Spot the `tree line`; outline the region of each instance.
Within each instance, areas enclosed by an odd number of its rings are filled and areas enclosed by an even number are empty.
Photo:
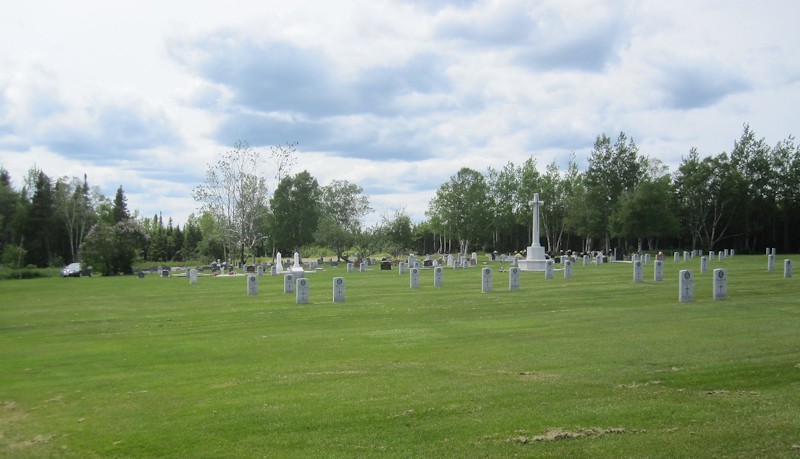
[[[296,161],[296,142],[270,148],[269,161],[246,142],[236,142],[233,149],[220,155],[217,164],[209,165],[205,181],[191,193],[200,206],[197,215],[192,213],[182,228],[158,213],[151,218],[129,213],[122,185],[112,200],[102,195],[97,187],[89,187],[88,176],[51,178],[34,165],[16,189],[8,172],[0,167],[0,247],[4,267],[47,267],[78,261],[93,265],[99,272],[125,272],[134,261],[159,262],[267,257],[315,248],[340,257],[387,254],[522,250],[531,244],[533,194],[538,192],[544,203],[540,209],[542,243],[552,254],[569,249],[586,252],[619,248],[626,252],[680,248],[703,249],[735,248],[739,253],[760,253],[766,246],[793,253],[798,250],[800,175],[800,151],[792,136],[771,146],[745,125],[741,138],[734,142],[732,151],[702,157],[693,147],[673,173],[659,159],[642,155],[634,141],[621,132],[615,140],[602,133],[596,139],[585,171],[580,171],[574,152],[563,171],[554,160],[541,173],[533,156],[518,166],[510,162],[499,169],[489,166],[484,173],[464,167],[439,187],[430,201],[425,220],[415,224],[403,208],[386,212],[371,226],[364,225],[364,217],[371,212],[370,199],[359,185],[337,179],[322,187],[308,171],[291,174]],[[268,182],[266,171],[270,166],[275,175]]]

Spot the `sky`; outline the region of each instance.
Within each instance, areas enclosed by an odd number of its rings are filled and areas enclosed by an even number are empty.
[[[49,177],[84,176],[111,199],[121,184],[131,209],[149,217],[159,212],[181,224],[200,207],[190,192],[205,181],[205,171],[239,140],[249,142],[264,158],[264,174],[273,190],[276,185],[269,147],[297,141],[297,163],[292,172],[309,171],[321,185],[344,179],[363,187],[375,210],[366,221],[378,221],[382,213],[404,208],[414,221],[425,220],[426,207],[438,188],[464,166],[483,172],[534,157],[541,171],[554,160],[563,170],[573,151],[583,171],[597,136],[624,133],[639,146],[640,154],[660,159],[674,171],[693,146],[703,157],[731,151],[745,124],[772,145],[800,132],[800,3],[796,1],[670,1],[360,0],[269,2],[239,1],[26,1],[5,4],[0,19],[0,166],[9,171],[18,189],[31,166],[40,167]]]

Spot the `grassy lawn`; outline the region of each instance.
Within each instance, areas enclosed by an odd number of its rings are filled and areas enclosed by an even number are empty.
[[[422,271],[420,289],[409,289],[409,277],[394,270],[346,273],[344,267],[310,275],[311,305],[296,305],[294,295],[283,294],[282,277],[259,277],[259,296],[247,296],[246,278],[201,278],[192,286],[186,278],[134,277],[55,278],[0,282],[0,456],[5,457],[353,457],[502,457],[517,456],[634,457],[800,457],[800,278],[783,279],[783,255],[768,273],[766,256],[737,256],[709,266],[728,268],[728,301],[712,300],[712,273],[700,274],[700,258],[684,263],[665,262],[665,282],[653,282],[653,264],[645,266],[645,283],[634,284],[632,264],[575,265],[573,278],[544,280],[544,273],[522,273],[521,291],[508,292],[508,276],[494,263],[494,292],[481,294],[480,269],[445,271],[444,288],[433,288],[433,271]],[[695,271],[695,303],[678,303],[678,269]],[[346,277],[347,303],[332,304],[332,277]]]

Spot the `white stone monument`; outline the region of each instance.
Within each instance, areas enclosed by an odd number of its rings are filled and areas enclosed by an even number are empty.
[[[270,272],[271,276],[277,276],[278,272],[278,265],[275,265],[270,268]]]
[[[654,265],[654,281],[658,281],[659,282],[663,281],[664,271],[664,267],[663,263],[665,263],[661,260],[655,260]]]
[[[518,291],[520,288],[520,269],[516,267],[512,267],[508,270],[509,274],[509,290],[514,291]]]
[[[677,252],[674,252],[674,260],[677,264],[679,262],[680,256],[679,252],[675,251]]]
[[[721,250],[718,255],[718,259],[721,263],[723,261],[725,257],[723,252]]]
[[[254,275],[248,275],[247,278],[247,291],[248,295],[258,295],[258,277]]]
[[[649,254],[645,254],[645,258],[644,262],[645,264],[649,264],[651,261],[651,255]]]
[[[715,259],[715,252],[713,251],[709,251],[709,256],[708,254],[709,261],[714,261]]]
[[[309,280],[305,278],[296,279],[296,304],[308,304],[310,295],[309,288]]]
[[[291,274],[285,274],[284,277],[284,292],[285,294],[294,293],[295,291],[295,276]]]
[[[282,258],[281,252],[277,252],[276,257],[277,261],[276,265],[277,269],[277,273],[283,273],[283,269]]]
[[[639,283],[643,282],[643,265],[641,261],[635,261],[633,264],[634,271],[633,272],[633,279],[634,283]]]
[[[770,254],[768,258],[768,271],[774,271],[775,267],[775,255]]]
[[[492,292],[493,287],[492,268],[482,268],[482,285],[481,289],[482,293]]]
[[[778,255],[777,254],[777,249],[773,247],[771,253],[774,256]]]
[[[333,303],[345,303],[345,287],[346,285],[344,277],[335,277],[333,280]]]
[[[353,271],[353,263],[347,263],[347,273],[352,273]]]
[[[685,262],[689,262],[690,258],[689,253],[688,251],[684,251],[683,256],[683,261]]]
[[[444,271],[442,267],[438,266],[434,268],[434,287],[443,287],[443,273]]]
[[[702,257],[701,258],[701,273],[704,274],[708,272],[708,258],[704,256]]]
[[[420,286],[420,277],[419,268],[410,268],[410,288],[419,288]]]
[[[590,262],[590,258],[589,255],[584,255],[583,258],[583,265],[584,267],[589,266]]]
[[[519,260],[518,264],[521,271],[545,271],[546,267],[545,248],[541,246],[539,241],[540,237],[539,228],[539,208],[544,202],[539,200],[539,195],[535,192],[533,200],[529,202],[533,209],[533,233],[532,246],[527,248],[527,255],[525,259]]]
[[[714,279],[713,284],[713,300],[727,300],[727,269],[717,268],[719,269],[714,269],[713,274]]]
[[[405,275],[406,273],[406,262],[399,262],[398,267],[398,271],[400,275]]]
[[[693,302],[693,294],[694,290],[693,273],[691,270],[681,270],[679,273],[679,302],[684,303],[689,302]]]
[[[785,259],[784,264],[784,278],[791,278],[792,276],[792,263],[791,259]]]
[[[461,262],[461,268],[466,270],[467,269],[469,268],[469,263],[467,259],[465,257]]]
[[[572,278],[573,266],[572,261],[568,259],[566,260],[565,260],[563,264],[564,266],[564,278],[567,279]]]
[[[189,270],[190,284],[197,284],[197,270],[195,269],[191,269]]]
[[[257,268],[257,276],[259,276],[260,277],[264,275],[264,268],[262,265],[258,265]]]
[[[364,273],[366,270],[366,263],[362,262],[359,267],[359,272]]]

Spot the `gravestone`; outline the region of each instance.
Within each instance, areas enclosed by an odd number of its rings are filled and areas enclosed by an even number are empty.
[[[513,267],[519,267],[519,260],[516,258],[514,258],[512,264],[513,262]]]
[[[255,273],[257,272],[256,267],[257,266],[251,265],[247,265],[245,268],[245,272],[248,273]]]
[[[766,255],[769,256],[771,252],[771,249],[770,248],[766,248]]]
[[[354,263],[347,263],[347,273],[352,273],[353,271]]]
[[[517,267],[512,267],[508,269],[509,275],[509,290],[514,291],[518,291],[520,288],[520,269]]]
[[[641,261],[635,261],[633,264],[633,279],[634,283],[639,283],[643,282],[643,265]]]
[[[463,260],[462,258],[461,265],[462,269],[467,269],[469,268],[469,264],[467,260],[464,258]]]
[[[677,263],[679,262],[680,255],[678,251],[674,252],[674,262]]]
[[[270,272],[271,276],[277,276],[279,267],[277,266],[279,265],[274,265],[270,267]]]
[[[401,261],[398,265],[398,271],[400,275],[405,275],[406,273],[406,263]]]
[[[596,266],[599,266],[604,263],[603,262],[604,257],[602,253],[603,252],[599,252],[596,258]]]
[[[702,249],[698,249],[698,254],[699,256],[703,256],[704,255],[704,251]]]
[[[663,261],[661,260],[656,260],[654,263],[654,281],[663,281],[664,269]]]
[[[190,269],[189,272],[190,284],[197,284],[197,270],[195,269]]]
[[[258,293],[258,277],[255,275],[247,275],[247,294],[250,295],[257,295]]]
[[[692,250],[691,254],[691,258],[694,259],[697,255],[697,250],[695,249],[693,250]]]
[[[772,248],[772,250],[771,255],[776,256],[777,254],[777,250],[776,248]]]
[[[589,266],[590,261],[590,257],[588,255],[584,255],[583,258],[583,265],[584,267]]]
[[[295,291],[295,284],[296,280],[293,274],[287,274],[285,275],[284,276],[284,292],[285,294],[294,293]]]
[[[447,257],[447,265],[449,266],[453,266],[454,264],[454,257],[451,255],[453,254],[448,254]]]
[[[789,259],[785,259],[784,264],[784,278],[791,278],[792,276],[792,261]]]
[[[382,260],[380,266],[380,270],[391,270],[392,268],[392,262],[387,260]]]
[[[735,249],[730,249],[730,256],[733,257],[735,256]]]
[[[408,265],[409,267],[414,268],[415,266],[416,257],[412,254],[407,257]]]
[[[345,303],[345,287],[346,285],[344,277],[335,277],[333,280],[333,303]]]
[[[729,249],[724,249],[724,256],[725,258],[729,257],[729,253],[730,253]]]
[[[493,287],[492,268],[482,268],[482,286],[481,290],[483,294],[484,293],[491,292]]]
[[[257,276],[259,276],[260,277],[264,275],[264,266],[260,265],[258,266],[257,267]]]
[[[420,281],[419,276],[420,278],[419,268],[411,268],[410,271],[410,288],[419,288],[420,286]]]
[[[689,262],[690,260],[689,253],[688,251],[684,251],[683,256],[683,261],[685,262]]]
[[[646,264],[650,264],[651,260],[651,255],[649,254],[645,254],[645,258],[644,263]]]
[[[709,261],[714,261],[715,259],[715,252],[713,251],[709,251],[709,256],[708,254]]]
[[[305,278],[300,278],[296,280],[296,304],[309,304],[309,280]]]
[[[335,261],[331,261],[330,263],[330,267],[333,268],[339,268],[339,262]]]
[[[725,257],[724,258],[724,254],[721,250],[718,255],[718,259],[721,263],[723,261]]]
[[[554,273],[554,261],[551,259],[547,259],[545,263],[545,279],[553,279]]]
[[[164,269],[160,272],[162,273],[162,277],[166,278],[170,277],[170,270],[168,269]]]
[[[434,261],[432,260],[424,260],[423,265],[423,267],[428,268],[429,268],[433,267],[434,263]]]
[[[568,259],[564,261],[564,278],[567,279],[572,278],[573,266],[572,261]]]
[[[775,267],[775,256],[771,254],[770,254],[768,258],[768,271],[774,271]]]
[[[713,274],[714,279],[713,284],[713,300],[727,300],[727,269],[717,268],[719,269],[714,269]]]
[[[359,267],[359,271],[363,273],[364,272],[366,271],[366,265],[365,263],[361,263]]]
[[[639,261],[639,255],[637,254],[633,254],[631,257],[631,261],[634,263],[638,261]]]
[[[443,287],[443,268],[438,266],[434,268],[434,287]]]
[[[138,274],[138,278],[140,279],[144,279],[145,278],[145,274],[144,271],[140,271]]]
[[[689,302],[693,302],[693,294],[694,290],[693,273],[691,270],[681,270],[679,273],[679,302],[684,303]]]
[[[701,273],[704,274],[708,272],[708,258],[704,256],[705,257],[701,257]]]
[[[453,267],[454,270],[458,270],[462,267],[460,262],[454,262]]]

